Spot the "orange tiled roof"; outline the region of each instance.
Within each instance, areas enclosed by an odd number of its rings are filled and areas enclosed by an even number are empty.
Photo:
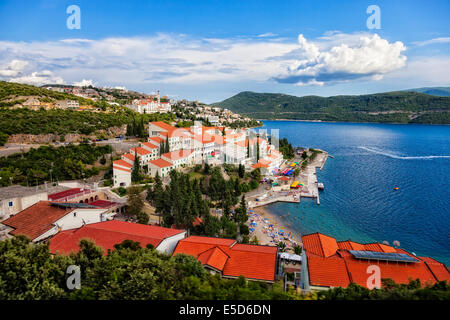
[[[277,247],[241,244],[237,244],[235,240],[209,237],[192,236],[180,241],[174,251],[174,254],[182,253],[194,256],[201,262],[222,272],[222,275],[226,277],[238,277],[241,275],[249,279],[269,281],[274,281],[277,255]]]
[[[133,161],[135,160],[135,156],[134,155],[130,153],[125,153],[127,154],[123,154],[123,158],[124,157],[128,159]]]
[[[55,226],[52,224],[73,210],[73,208],[67,208],[67,209],[55,206],[51,206],[49,201],[40,201],[15,215],[3,221],[1,223],[15,229],[9,233],[15,235],[24,235],[28,237],[32,240],[50,230]]]
[[[325,258],[334,255],[339,248],[335,238],[333,238],[320,233],[314,233],[302,237],[303,246],[306,251],[313,253],[318,256],[325,257]]]
[[[378,243],[364,244],[360,244],[349,240],[338,242],[333,238],[319,233],[315,233],[302,237],[304,248],[307,256],[307,260],[310,284],[316,286],[332,287],[337,286],[347,287],[350,282],[356,283],[362,286],[366,287],[368,278],[367,267],[371,265],[375,265],[379,266],[381,273],[381,278],[389,278],[398,283],[408,284],[410,280],[420,279],[422,284],[432,283],[443,280],[450,280],[450,274],[445,266],[441,263],[431,258],[423,257],[419,259],[405,250]],[[383,261],[356,259],[348,250],[373,251],[391,253],[402,253],[416,258],[416,263],[389,262]]]
[[[350,280],[347,271],[345,263],[343,259],[336,257],[326,258],[312,254],[307,251],[306,250],[308,271],[309,276],[310,284],[315,286],[336,287],[346,287],[350,284]]]
[[[450,283],[450,274],[447,268],[441,263],[429,257],[418,257],[423,261],[424,261],[427,266],[431,271],[436,278],[437,281],[440,281],[447,280],[447,283]]]
[[[396,253],[397,251],[392,247],[391,246],[380,243],[371,243],[367,244],[364,244],[364,246],[365,250],[372,251],[383,252],[392,253]]]
[[[142,142],[141,144],[151,149],[152,149],[159,148],[153,144],[149,142]]]
[[[145,149],[141,147],[139,147],[130,149],[133,153],[134,152],[138,154],[138,156],[143,156],[149,154],[151,154],[151,152],[146,149]]]
[[[173,164],[172,163],[160,158],[158,159],[149,161],[149,163],[150,163],[161,168],[168,167],[172,166]]]
[[[141,247],[145,247],[148,244],[152,244],[156,248],[164,239],[185,232],[182,230],[172,229],[156,226],[146,225],[134,223],[115,220],[85,225],[78,229],[74,229],[61,232],[51,239],[49,248],[51,253],[57,252],[67,254],[71,252],[77,252],[79,249],[79,241],[84,238],[92,239],[96,244],[104,249],[105,256],[108,249],[114,250],[114,244],[118,244],[125,240],[132,240],[140,243]]]
[[[113,161],[113,166],[115,165],[124,166],[122,167],[132,168],[132,165],[125,161],[121,159],[119,160],[117,160]]]
[[[343,241],[337,242],[339,249],[352,250],[364,250],[364,245],[348,240],[347,241]]]
[[[179,150],[166,153],[165,153],[160,156],[163,156],[169,159],[174,160],[182,159],[187,157],[193,153],[193,150],[186,150],[182,149],[184,150]]]

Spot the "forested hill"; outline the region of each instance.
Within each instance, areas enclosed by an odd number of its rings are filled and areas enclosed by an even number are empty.
[[[422,88],[416,88],[412,89],[404,90],[403,91],[417,92],[426,94],[430,95],[439,96],[450,96],[450,87],[424,87]]]
[[[213,105],[228,109],[234,112],[248,115],[257,119],[282,119],[363,122],[423,123],[442,124],[450,124],[450,97],[441,97],[415,92],[402,91],[363,95],[322,97],[316,96],[306,96],[300,97],[283,94],[269,93],[258,93],[245,91]]]

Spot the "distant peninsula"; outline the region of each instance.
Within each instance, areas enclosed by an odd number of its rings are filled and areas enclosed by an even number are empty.
[[[256,119],[269,120],[278,120],[282,119],[293,120],[309,120],[351,122],[409,123],[434,124],[450,124],[450,97],[427,94],[418,91],[427,91],[426,88],[362,95],[345,95],[328,97],[312,96],[305,96],[301,97],[277,93],[259,93],[247,91],[240,93],[221,102],[212,104]],[[439,88],[440,93],[450,88]],[[431,88],[427,92],[437,92]]]

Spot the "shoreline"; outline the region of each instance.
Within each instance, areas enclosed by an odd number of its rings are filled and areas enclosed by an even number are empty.
[[[421,125],[440,126],[450,126],[450,124],[444,123],[440,124],[436,123],[410,123],[388,122],[362,122],[346,121],[342,121],[320,120],[311,120],[291,119],[255,119],[255,120],[263,122],[264,121],[282,121],[297,122],[301,122],[322,123],[338,123],[359,124],[382,124],[403,125]]]
[[[260,245],[270,245],[275,246],[281,241],[285,242],[287,251],[294,248],[295,244],[302,246],[301,236],[298,232],[294,230],[292,226],[288,226],[286,222],[282,221],[282,217],[281,217],[274,213],[266,205],[261,207],[253,208],[250,214],[249,221],[253,220],[257,222],[257,225],[253,227],[256,230],[249,235],[251,240],[255,235],[258,240]],[[272,239],[269,229],[265,229],[273,223],[274,229],[274,233],[283,230],[285,235],[291,240],[286,240],[282,237],[275,237],[278,241]],[[260,218],[258,221],[257,217],[255,220],[254,214],[257,214]],[[266,219],[270,222],[264,223],[264,219]]]

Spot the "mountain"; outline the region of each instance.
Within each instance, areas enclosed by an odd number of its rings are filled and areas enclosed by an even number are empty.
[[[257,119],[319,120],[324,121],[369,122],[414,123],[450,124],[450,97],[441,97],[415,92],[402,91],[353,96],[347,95],[327,97],[311,96],[300,97],[276,93],[258,93],[245,91],[223,101],[212,105],[228,109],[234,112],[244,114]]]
[[[419,88],[404,90],[403,91],[417,92],[426,94],[431,95],[438,96],[442,96],[446,97],[450,96],[450,87],[422,87],[424,88]]]

